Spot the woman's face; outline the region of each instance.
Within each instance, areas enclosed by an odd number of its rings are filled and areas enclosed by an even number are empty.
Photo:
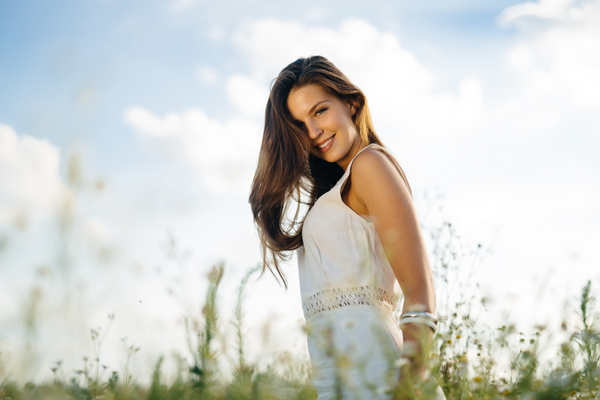
[[[341,100],[318,85],[312,84],[298,88],[294,88],[290,93],[287,100],[288,109],[296,122],[307,134],[311,140],[311,154],[332,163],[337,163],[345,170],[355,154],[362,147],[362,143],[354,125],[352,118],[356,111],[356,107],[351,103]]]

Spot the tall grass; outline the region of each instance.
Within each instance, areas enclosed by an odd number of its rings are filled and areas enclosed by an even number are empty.
[[[577,325],[555,358],[556,364],[544,369],[539,364],[541,331],[528,338],[511,326],[501,326],[484,338],[478,331],[468,312],[468,304],[458,304],[453,314],[443,316],[440,331],[435,336],[429,364],[433,379],[441,385],[448,399],[573,399],[596,398],[600,395],[600,330],[591,283],[589,281],[582,289],[576,314],[578,318]],[[100,360],[100,349],[109,327],[102,333],[96,330],[91,331],[91,339],[97,351],[94,360],[86,360],[86,367],[69,375],[64,371],[62,363],[58,362],[52,367],[54,382],[30,383],[20,386],[4,378],[0,386],[0,399],[68,398],[74,399],[315,399],[317,394],[311,384],[308,366],[295,360],[281,359],[261,370],[255,361],[248,358],[245,347],[243,303],[245,286],[256,268],[249,270],[240,283],[233,318],[230,325],[235,337],[234,354],[230,359],[233,372],[228,379],[219,369],[218,352],[213,342],[222,332],[218,331],[219,323],[218,293],[225,271],[224,265],[217,265],[211,270],[203,312],[203,325],[189,329],[190,343],[197,343],[191,350],[193,363],[189,366],[183,358],[179,359],[177,377],[168,384],[162,374],[163,356],[156,361],[149,388],[132,383],[126,368],[121,379],[116,372],[106,375]],[[417,384],[422,390],[413,392],[426,396],[431,380]],[[128,359],[140,349],[124,342]],[[508,363],[508,374],[500,374],[499,365],[503,359]],[[6,376],[5,359],[0,351],[0,373]]]
[[[552,363],[540,364],[540,356],[545,349],[541,342],[553,333],[542,327],[531,337],[527,337],[511,325],[488,328],[479,326],[477,313],[486,312],[486,299],[477,297],[474,291],[469,291],[471,277],[489,253],[478,244],[471,264],[466,266],[458,249],[456,232],[450,223],[444,223],[441,227],[431,230],[434,243],[432,254],[440,302],[440,326],[431,346],[426,362],[431,377],[423,381],[415,381],[410,393],[412,397],[426,399],[438,383],[449,399],[590,399],[600,397],[600,319],[595,308],[596,302],[590,281],[583,287],[573,314],[578,323],[571,328],[562,327],[569,337],[561,346]],[[244,319],[245,290],[251,277],[257,272],[257,268],[250,269],[240,282],[231,322],[222,324],[225,313],[219,302],[219,290],[225,276],[225,266],[220,264],[213,267],[208,277],[208,287],[200,316],[188,316],[185,323],[189,346],[189,358],[176,355],[177,373],[174,379],[166,379],[163,373],[164,358],[160,357],[155,362],[149,387],[136,384],[129,369],[130,361],[141,349],[123,339],[126,362],[123,371],[109,371],[101,362],[101,347],[109,332],[114,316],[110,314],[106,328],[91,330],[90,337],[94,350],[93,359],[84,358],[83,368],[71,372],[60,362],[47,366],[53,372],[54,380],[46,382],[30,382],[21,386],[9,378],[5,346],[0,331],[0,399],[155,399],[316,399],[316,392],[310,381],[310,367],[305,362],[295,359],[288,353],[282,353],[265,365],[249,357],[246,346],[246,329],[249,322]],[[36,331],[36,306],[39,300],[34,289],[23,315],[29,331],[33,336]],[[67,232],[72,224],[72,215],[65,211],[59,220],[61,233]],[[61,265],[69,266],[69,243],[60,240]],[[226,374],[222,369],[224,358],[230,362],[232,374]],[[78,175],[69,169],[73,186],[79,185]],[[219,346],[225,338],[234,338],[231,346]],[[468,268],[466,277],[460,278],[458,273]]]

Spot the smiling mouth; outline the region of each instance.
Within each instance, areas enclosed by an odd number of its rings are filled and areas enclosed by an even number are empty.
[[[321,149],[325,148],[331,141],[335,136],[335,134],[321,144],[314,147]]]

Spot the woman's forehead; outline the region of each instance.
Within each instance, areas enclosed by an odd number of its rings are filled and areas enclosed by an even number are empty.
[[[308,114],[313,107],[318,103],[325,100],[329,100],[331,101],[334,96],[319,85],[311,84],[292,89],[287,99],[287,104],[292,116],[297,117]]]

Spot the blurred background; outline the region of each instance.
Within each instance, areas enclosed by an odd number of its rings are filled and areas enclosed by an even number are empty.
[[[429,250],[434,247],[432,231],[450,222],[465,257],[459,260],[462,284],[477,283],[490,308],[482,318],[494,326],[515,322],[523,332],[537,325],[559,326],[565,308],[587,280],[600,284],[600,0],[541,0],[526,2],[509,0],[337,1],[318,2],[167,0],[92,0],[22,1],[0,1],[0,349],[16,379],[24,381],[51,377],[51,368],[59,359],[69,371],[77,368],[99,351],[109,369],[122,369],[130,344],[141,348],[129,366],[134,375],[146,380],[159,354],[188,353],[184,316],[201,315],[210,267],[222,261],[226,265],[218,302],[225,311],[220,323],[227,326],[241,277],[260,262],[259,246],[247,199],[260,145],[264,109],[271,81],[281,69],[300,56],[323,55],[332,61],[367,94],[377,132],[399,160],[409,179]],[[244,309],[249,353],[257,358],[266,347],[306,357],[306,345],[295,259],[283,266],[290,286],[287,291],[268,273],[260,280],[250,279]],[[89,329],[107,331],[110,313],[115,317],[100,350],[94,348]]]

